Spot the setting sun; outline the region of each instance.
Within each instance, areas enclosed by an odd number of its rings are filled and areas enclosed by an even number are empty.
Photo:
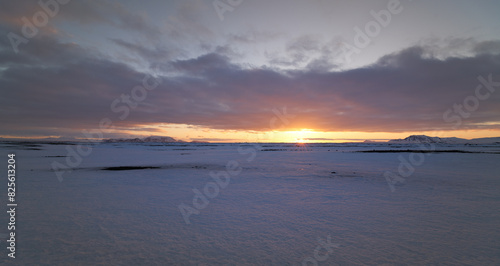
[[[306,143],[311,141],[311,138],[318,132],[315,132],[309,129],[303,129],[299,131],[289,131],[283,132],[283,135],[285,135],[283,139],[284,143],[285,142]]]

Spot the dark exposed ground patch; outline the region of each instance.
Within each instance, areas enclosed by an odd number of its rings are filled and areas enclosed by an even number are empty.
[[[6,147],[18,149],[27,150],[41,150],[42,145],[40,144],[29,142],[14,142],[11,141],[7,142],[3,142],[2,144],[6,146]]]
[[[42,142],[40,143],[51,145],[77,145],[77,143],[73,142],[64,142],[60,141],[62,142]],[[89,143],[85,143],[85,145],[89,145]]]
[[[76,143],[72,142],[56,142],[36,141],[0,141],[0,145],[3,145],[3,147],[12,148],[20,150],[43,150],[43,145],[76,145]]]
[[[499,152],[489,152],[475,151],[455,150],[412,150],[408,149],[406,150],[373,150],[357,151],[355,152],[366,153],[468,153],[470,154],[475,153],[500,154]]]
[[[135,170],[158,169],[194,169],[199,170],[203,169],[216,170],[225,170],[225,165],[198,164],[190,164],[182,163],[180,164],[158,165],[154,166],[148,165],[150,166],[116,166],[104,167],[98,168],[98,170],[109,171],[122,171]]]
[[[100,170],[111,171],[118,171],[135,170],[152,169],[158,169],[161,167],[149,166],[119,166],[115,167],[105,167]]]

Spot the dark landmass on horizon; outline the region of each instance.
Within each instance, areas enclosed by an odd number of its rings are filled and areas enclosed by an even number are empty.
[[[193,143],[204,144],[227,143],[287,143],[294,144],[297,142],[253,142],[249,141],[245,142],[226,142],[190,141],[186,141],[180,140],[167,136],[151,136],[143,138],[121,138],[97,140],[73,139],[54,138],[32,139],[4,138],[0,138],[0,142],[33,143],[41,143],[59,145],[67,143],[147,143],[173,143],[186,144]],[[441,138],[439,137],[431,137],[424,135],[411,135],[403,139],[394,139],[386,141],[378,141],[368,140],[356,142],[351,141],[345,142],[306,142],[307,144],[318,143],[316,144],[327,143],[347,144],[351,143],[364,144],[414,144],[423,143],[469,145],[492,144],[500,144],[500,137],[479,138],[471,139],[466,139],[454,137]],[[306,138],[305,141],[311,140]]]

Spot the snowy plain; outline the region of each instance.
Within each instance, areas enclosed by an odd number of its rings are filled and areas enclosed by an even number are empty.
[[[423,160],[392,192],[384,175],[386,171],[397,173],[401,163],[399,156],[407,158],[420,147],[415,145],[363,144],[240,144],[150,143],[146,144],[104,143],[92,146],[92,151],[60,182],[50,165],[55,161],[65,163],[68,146],[75,150],[76,144],[21,143],[1,142],[0,147],[4,158],[0,164],[3,169],[7,169],[7,154],[15,152],[17,168],[17,242],[16,259],[8,259],[5,241],[0,263],[16,265],[304,265],[356,265],[500,265],[500,145],[437,145],[435,150],[448,151],[418,154]],[[195,189],[203,193],[206,184],[216,184],[211,174],[227,171],[228,161],[235,170],[226,187],[219,187],[213,198],[207,197],[208,204],[198,210],[194,205]],[[197,209],[199,213],[189,215],[189,224],[178,207],[183,204]],[[329,238],[332,244],[315,257],[315,249]],[[5,239],[8,216],[3,212],[4,230],[0,231]],[[2,197],[7,204],[6,186],[2,186]]]

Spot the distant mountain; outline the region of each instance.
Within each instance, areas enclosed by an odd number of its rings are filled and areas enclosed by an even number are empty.
[[[470,140],[469,139],[469,143],[476,144],[500,144],[500,137],[493,137],[489,138],[478,138]]]
[[[403,144],[420,143],[432,143],[453,144],[500,144],[500,137],[487,138],[465,139],[453,137],[447,138],[434,137],[430,137],[425,135],[412,135],[404,139],[395,139],[387,141],[390,143],[399,143]]]
[[[205,141],[192,141],[189,143],[195,143],[204,144],[209,143],[211,142]]]
[[[123,139],[107,139],[102,142],[111,143],[123,142],[132,143],[178,143],[178,142],[182,143],[185,142],[181,140],[177,140],[171,137],[165,136],[152,136],[144,138]]]
[[[449,138],[431,137],[424,135],[411,135],[404,139],[394,139],[389,141],[389,143],[464,143],[468,140],[464,139],[454,138]]]

